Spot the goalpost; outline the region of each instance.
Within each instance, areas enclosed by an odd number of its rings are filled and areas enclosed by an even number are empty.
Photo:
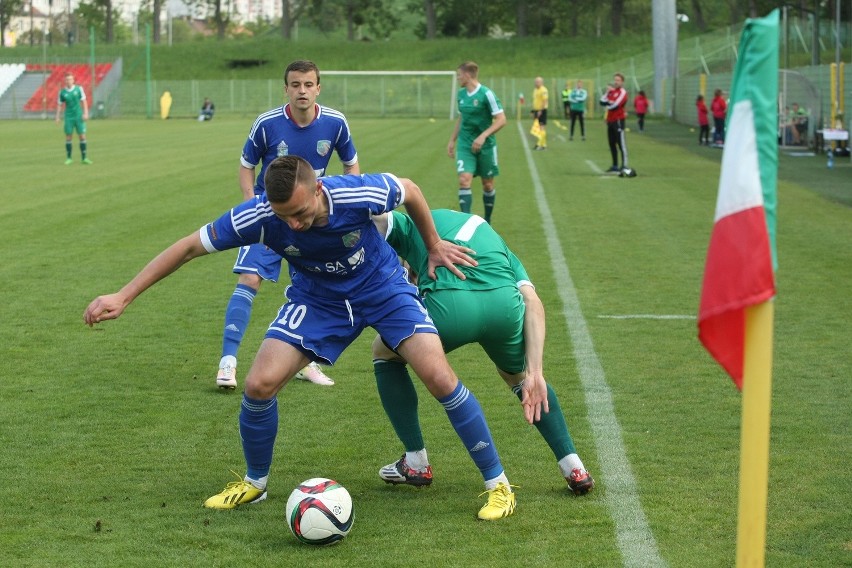
[[[382,116],[408,116],[412,115],[433,117],[446,113],[450,120],[455,118],[455,99],[457,88],[456,72],[452,71],[351,71],[323,70],[320,77],[341,77],[329,82],[321,82],[322,88],[321,100],[326,105],[340,110],[348,115],[367,114],[378,114]]]

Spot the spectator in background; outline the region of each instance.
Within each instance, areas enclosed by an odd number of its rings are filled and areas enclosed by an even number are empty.
[[[723,93],[721,89],[716,89],[714,93],[714,97],[711,103],[711,111],[713,115],[714,123],[713,144],[717,147],[723,147],[725,139],[725,122],[727,111],[727,103],[723,97]]]
[[[563,106],[564,116],[565,119],[568,119],[570,114],[570,94],[571,90],[570,85],[570,81],[566,81],[565,88],[561,92],[561,98]]]
[[[640,90],[637,96],[634,100],[634,109],[637,115],[639,131],[644,132],[645,117],[649,107],[649,102],[645,94],[644,90]]]
[[[209,98],[205,97],[204,101],[202,105],[198,119],[200,121],[207,121],[212,120],[215,110],[215,106]]]
[[[64,104],[65,108],[64,124],[66,156],[65,165],[70,165],[72,161],[72,143],[73,131],[77,132],[81,154],[82,164],[89,165],[93,163],[87,158],[86,123],[89,117],[87,100],[84,89],[75,83],[75,78],[71,72],[66,72],[64,79],[65,85],[59,92],[55,120],[58,124]]]
[[[698,117],[698,121],[700,129],[699,134],[699,145],[709,145],[709,125],[708,110],[703,95],[699,94],[696,100],[696,106]]]
[[[569,140],[573,140],[575,125],[579,119],[582,140],[585,141],[584,114],[588,93],[583,87],[582,80],[578,80],[574,89],[572,89],[569,96],[570,108],[570,135]]]
[[[532,112],[534,120],[538,120],[540,131],[534,150],[546,150],[547,146],[547,136],[546,131],[548,100],[548,89],[544,86],[543,77],[536,77],[534,81],[535,86],[533,92]]]
[[[791,132],[793,140],[793,144],[799,145],[805,143],[807,139],[808,119],[808,111],[800,107],[799,104],[794,102],[791,110],[789,116],[793,128],[792,128]]]

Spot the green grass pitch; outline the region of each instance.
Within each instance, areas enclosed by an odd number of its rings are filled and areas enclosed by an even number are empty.
[[[605,480],[626,472],[604,471],[589,416],[598,411],[596,393],[584,393],[560,295],[540,218],[528,157],[538,175],[591,339],[605,376],[638,499],[659,556],[668,566],[713,567],[734,564],[741,396],[697,342],[695,316],[716,199],[720,152],[694,147],[682,128],[650,122],[647,134],[628,133],[634,180],[597,175],[610,164],[603,124],[590,120],[586,142],[568,142],[566,133],[551,119],[549,151],[527,154],[522,141],[530,125],[511,122],[498,134],[501,168],[494,224],[524,262],[547,308],[546,376],[558,393],[580,454],[599,483],[594,493],[578,499],[569,493],[550,452],[478,347],[453,352],[449,360],[484,408],[511,482],[519,486],[516,515],[492,524],[475,521],[482,481],[440,408],[419,385],[421,418],[437,481],[428,489],[386,486],[376,472],[402,452],[380,406],[369,361],[372,332],[365,333],[328,372],[338,383],[329,389],[293,380],[279,395],[281,419],[267,502],[227,512],[206,511],[200,504],[244,468],[237,426],[240,393],[220,393],[214,383],[225,306],[235,283],[232,252],[196,260],[138,298],[119,320],[88,329],[81,313],[94,296],[115,291],[157,253],[238,202],[238,158],[252,119],[220,117],[204,125],[191,120],[93,121],[89,124],[89,156],[95,165],[82,167],[75,139],[74,165],[64,166],[63,133],[52,121],[3,122],[0,220],[2,224],[0,434],[0,566],[254,566],[322,564],[328,566],[620,566],[633,549],[624,538],[623,506]],[[767,566],[852,566],[850,448],[850,298],[852,211],[839,190],[828,199],[816,192],[849,176],[852,167],[840,164],[829,172],[816,158],[782,162],[782,171],[800,173],[779,182],[778,279],[767,539]],[[352,120],[362,171],[389,171],[418,182],[433,207],[454,207],[458,196],[454,167],[445,150],[453,124],[439,120]],[[336,478],[353,496],[356,519],[351,535],[338,546],[320,550],[297,543],[284,524],[284,503],[296,483],[315,476]],[[283,285],[265,284],[256,300],[252,322],[242,347],[238,375],[241,381],[282,298]],[[682,315],[681,319],[611,318],[632,315]],[[483,211],[476,180],[473,211]]]

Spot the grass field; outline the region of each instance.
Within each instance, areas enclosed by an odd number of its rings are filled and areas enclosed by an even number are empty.
[[[92,297],[116,290],[162,249],[236,204],[238,156],[250,122],[218,119],[211,121],[91,121],[89,128],[91,166],[64,166],[61,129],[52,122],[4,122],[1,141],[3,249],[0,338],[3,356],[0,471],[0,566],[256,566],[321,564],[327,566],[730,566],[734,563],[741,395],[697,342],[695,316],[716,195],[721,152],[691,146],[688,130],[651,121],[646,134],[629,133],[631,160],[640,176],[630,181],[596,174],[609,165],[603,125],[591,121],[586,142],[572,141],[552,122],[549,151],[530,153],[514,120],[499,134],[501,167],[494,223],[529,271],[548,310],[545,373],[559,395],[580,455],[599,483],[594,493],[578,499],[570,495],[544,442],[523,420],[519,405],[476,347],[451,354],[451,363],[482,404],[511,481],[519,486],[516,515],[492,524],[474,521],[482,481],[438,406],[421,387],[421,417],[437,481],[428,490],[385,486],[376,470],[402,453],[376,395],[366,332],[328,372],[338,384],[328,389],[293,380],[279,395],[281,420],[267,503],[226,512],[205,511],[200,504],[244,468],[236,421],[240,395],[214,388],[224,307],[235,283],[230,252],[196,260],[140,297],[119,320],[88,329],[81,314]],[[846,161],[827,172],[822,158],[783,158],[779,188],[778,277],[767,549],[767,566],[852,567],[850,445],[850,278],[852,271],[851,167]],[[450,121],[360,120],[351,122],[363,171],[390,171],[417,181],[434,207],[454,207],[456,200],[455,168],[445,153]],[[287,531],[282,512],[289,492],[299,481],[314,476],[334,477],[352,493],[357,517],[350,537],[339,546],[321,550],[299,544]],[[284,287],[266,284],[255,301],[254,318],[241,350],[241,378],[278,304]],[[561,304],[567,292],[576,292],[577,306]],[[596,361],[601,367],[595,383],[587,376]],[[683,316],[669,319],[612,316]],[[570,338],[588,338],[585,348]]]

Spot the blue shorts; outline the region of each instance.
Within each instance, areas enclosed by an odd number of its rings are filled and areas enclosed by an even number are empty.
[[[392,280],[385,283],[382,288],[365,295],[345,300],[333,300],[302,292],[289,285],[286,292],[289,301],[281,307],[275,319],[270,325],[265,337],[279,340],[292,345],[301,351],[311,360],[332,365],[341,354],[360,334],[367,327],[373,327],[390,347],[395,349],[406,339],[417,333],[437,333],[437,329],[417,293],[417,289],[406,281],[403,271],[399,271]]]
[[[264,245],[260,244],[247,245],[238,249],[238,255],[232,271],[239,274],[248,273],[258,274],[262,278],[276,283],[280,275],[282,257]]]

